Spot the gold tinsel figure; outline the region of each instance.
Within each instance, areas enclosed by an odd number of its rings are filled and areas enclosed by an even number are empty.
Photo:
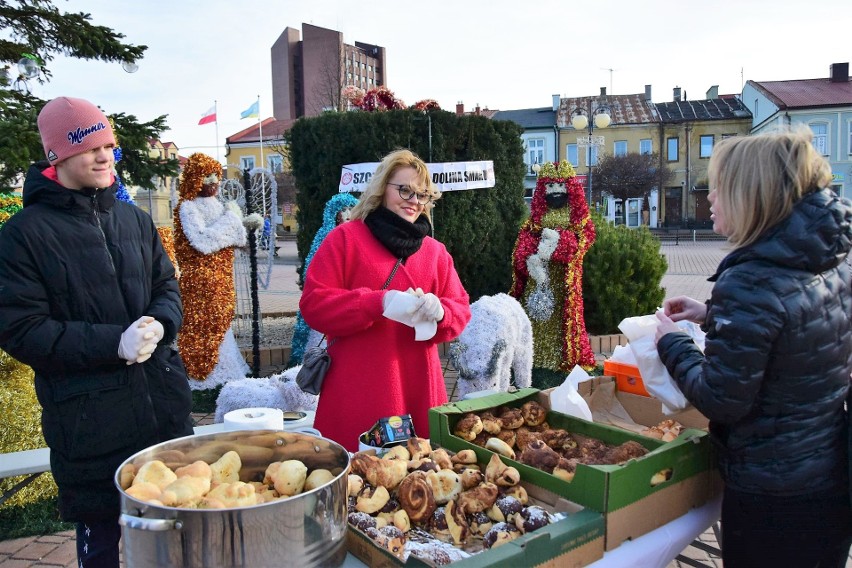
[[[205,382],[220,360],[220,346],[226,338],[234,314],[235,298],[233,274],[234,246],[243,246],[247,240],[240,209],[233,201],[224,206],[216,197],[222,172],[220,163],[206,154],[196,153],[190,156],[182,174],[179,189],[180,199],[175,209],[174,222],[175,226],[174,243],[176,260],[181,272],[179,283],[184,312],[183,324],[178,335],[178,347],[191,379]],[[229,376],[202,384],[190,384],[194,388],[211,388],[228,379],[237,377]],[[249,368],[240,357],[241,364],[245,366],[238,374],[240,379]],[[239,352],[234,341],[233,348]]]
[[[175,268],[176,278],[180,278],[180,274],[175,253],[174,233],[171,227],[161,226],[156,228],[159,234],[165,251]]]
[[[0,452],[6,453],[41,448],[46,446],[41,429],[41,408],[36,397],[34,385],[34,373],[30,367],[21,363],[0,349],[0,404],[3,414],[3,426],[0,430]],[[3,507],[19,506],[57,495],[57,488],[49,472],[41,475],[3,504]],[[0,493],[3,493],[25,478],[25,475],[0,480]]]

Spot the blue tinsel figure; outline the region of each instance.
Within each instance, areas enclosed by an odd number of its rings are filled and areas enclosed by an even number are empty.
[[[325,238],[342,220],[338,220],[338,214],[355,206],[359,201],[349,193],[342,193],[334,196],[326,203],[323,214],[323,222],[315,236],[308,254],[305,260],[303,272],[303,281],[306,276],[311,261],[315,253]],[[291,356],[287,366],[290,367],[301,364],[306,348],[306,344],[311,331],[299,311],[296,316],[296,322],[294,328],[294,334],[291,345]]]
[[[134,201],[128,192],[120,177],[115,173],[118,186],[116,197],[119,200],[135,205]],[[122,158],[122,152],[121,147],[117,146],[113,148],[114,160],[116,164],[120,162]]]

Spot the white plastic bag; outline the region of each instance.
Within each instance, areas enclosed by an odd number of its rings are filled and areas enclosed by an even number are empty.
[[[581,367],[575,366],[563,382],[550,393],[551,410],[564,414],[573,416],[593,422],[592,413],[588,404],[578,392],[578,386],[580,382],[591,378]]]
[[[659,321],[655,314],[626,318],[617,326],[628,339],[630,347],[634,354],[646,391],[662,402],[664,414],[671,415],[689,408],[690,404],[683,395],[665,367],[658,354],[654,338]],[[703,352],[704,346],[704,334],[696,324],[684,321],[676,323],[692,337]]]

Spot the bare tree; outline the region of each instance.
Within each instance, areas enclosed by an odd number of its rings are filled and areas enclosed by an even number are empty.
[[[342,46],[336,46],[328,45],[321,53],[321,62],[317,70],[318,78],[312,90],[311,107],[312,115],[318,115],[330,109],[341,111],[345,110],[346,103],[341,94],[345,83],[344,70],[342,65],[343,57]]]
[[[643,210],[647,209],[650,192],[655,188],[663,187],[675,174],[666,166],[658,167],[658,155],[654,154],[629,153],[622,156],[606,155],[601,158],[594,174],[594,189],[604,194],[609,195],[626,203],[628,199],[643,198]]]

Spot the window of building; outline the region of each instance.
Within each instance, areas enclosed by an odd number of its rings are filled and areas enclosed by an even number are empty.
[[[531,168],[533,164],[544,164],[544,146],[545,142],[544,138],[527,138],[528,156],[528,166]]]
[[[614,156],[626,156],[628,151],[627,146],[627,141],[614,141]]]
[[[829,154],[828,135],[828,125],[825,123],[811,123],[809,126],[813,133],[813,146],[821,155],[825,156]]]
[[[848,122],[847,124],[848,136],[848,141],[847,148],[848,154],[852,155],[852,122]]]
[[[566,158],[569,163],[574,167],[579,167],[578,152],[578,148],[577,144],[566,144]]]
[[[245,157],[240,157],[240,167],[242,171],[247,169],[251,170],[255,168],[255,160],[254,156],[249,156]]]
[[[729,138],[735,137],[738,135],[735,133],[727,133],[721,135],[722,140]]]
[[[678,143],[679,141],[677,137],[667,138],[667,161],[672,162],[677,162],[679,159],[679,152]]]
[[[713,149],[714,143],[714,135],[701,135],[700,138],[700,147],[699,158],[710,158]]]
[[[598,146],[589,146],[586,150],[586,166],[596,166],[598,162]]]
[[[652,153],[652,143],[651,139],[641,139],[639,145],[639,153],[643,155]]]
[[[283,172],[283,159],[281,155],[277,154],[274,154],[267,156],[267,160],[268,168],[272,173],[279,173]]]

